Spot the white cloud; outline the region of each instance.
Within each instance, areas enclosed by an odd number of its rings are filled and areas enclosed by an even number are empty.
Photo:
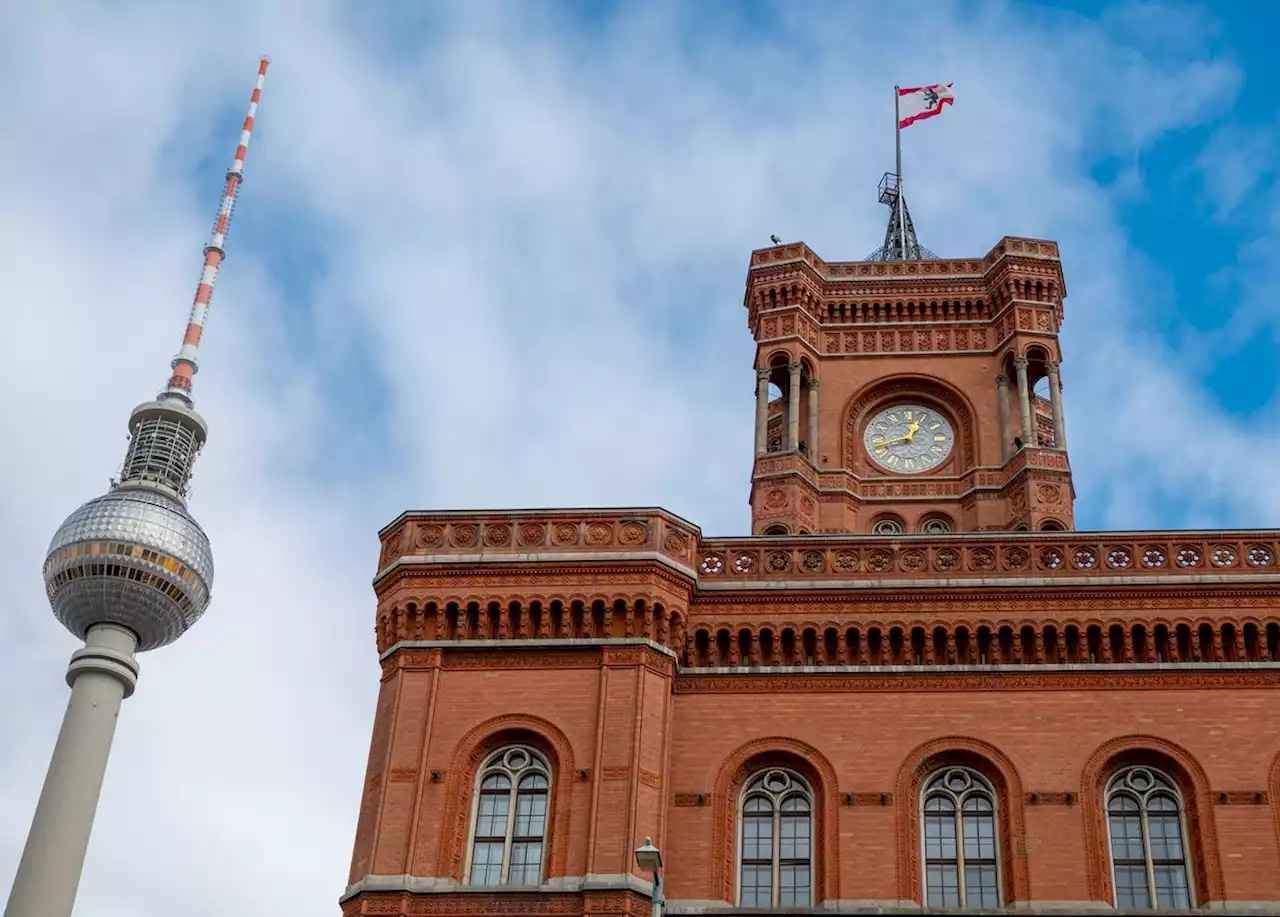
[[[1101,523],[1137,525],[1171,494],[1196,491],[1183,519],[1257,524],[1280,513],[1280,492],[1261,467],[1238,467],[1219,443],[1274,450],[1271,435],[1217,414],[1157,343],[1141,335],[1155,266],[1137,270],[1105,191],[1088,178],[1090,151],[1133,156],[1161,134],[1229,106],[1239,76],[1232,64],[1200,52],[1196,62],[1118,44],[1096,23],[1030,21],[1004,6],[942,8],[930,44],[885,42],[894,15],[839,7],[819,21],[784,5],[766,33],[685,10],[647,7],[589,37],[552,31],[558,18],[522,10],[499,18],[470,3],[389,33],[314,3],[225,10],[143,6],[103,15],[43,3],[15,16],[0,34],[0,74],[27,91],[1,100],[0,165],[12,179],[0,219],[5,325],[1,335],[0,596],[16,659],[0,676],[2,696],[24,698],[0,712],[0,877],[15,867],[66,697],[61,671],[75,642],[50,620],[37,576],[48,537],[74,505],[99,493],[122,454],[126,411],[158,389],[180,333],[215,195],[259,51],[274,53],[229,260],[213,308],[196,396],[213,429],[191,509],[213,538],[219,571],[211,614],[178,645],[144,657],[140,690],[125,706],[82,887],[79,914],[325,913],[345,882],[376,687],[371,589],[377,529],[407,507],[662,504],[716,533],[745,530],[752,415],[751,345],[739,303],[748,252],[774,233],[806,240],[829,260],[861,257],[884,232],[874,184],[892,162],[888,84],[923,78],[956,80],[957,106],[906,136],[910,196],[924,243],[945,254],[982,254],[1004,233],[1059,238],[1069,272],[1065,369],[1072,450],[1083,506]],[[1168,103],[1114,131],[1114,89],[1156,82]],[[316,261],[318,278],[281,275],[293,233]],[[370,468],[345,467],[329,457],[339,448],[369,458]]]

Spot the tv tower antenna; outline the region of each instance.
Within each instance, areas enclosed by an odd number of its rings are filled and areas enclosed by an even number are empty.
[[[185,506],[193,462],[207,438],[208,426],[194,409],[190,394],[200,342],[218,271],[225,256],[226,239],[269,60],[263,56],[233,162],[225,176],[225,187],[179,353],[172,359],[169,381],[155,399],[135,407],[129,419],[130,439],[120,477],[105,494],[84,504],[67,518],[52,539],[43,568],[46,591],[55,617],[86,644],[72,655],[66,677],[72,692],[5,911],[5,917],[71,917],[121,702],[134,693],[139,667],[134,654],[175,641],[201,617],[209,604],[214,571],[210,541]]]

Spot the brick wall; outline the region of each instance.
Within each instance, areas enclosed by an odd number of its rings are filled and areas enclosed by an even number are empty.
[[[653,646],[592,647],[552,654],[434,651],[384,677],[351,878],[410,875],[461,880],[475,771],[484,755],[510,740],[541,747],[555,770],[550,848],[545,859],[548,878],[636,874],[630,851],[652,835],[666,856],[667,898],[676,901],[734,900],[736,800],[743,780],[759,766],[781,764],[800,771],[815,789],[815,902],[921,900],[916,811],[921,777],[936,764],[963,763],[989,774],[1000,796],[1005,903],[1108,900],[1111,892],[1099,793],[1114,764],[1144,762],[1161,768],[1178,782],[1188,807],[1197,901],[1280,901],[1280,860],[1274,767],[1280,748],[1280,709],[1269,686],[1224,687],[1223,672],[1188,666],[1133,688],[1118,671],[1110,685],[1096,673],[1073,689],[1059,673],[1038,690],[1028,676],[991,675],[980,689],[966,682],[941,690],[906,671],[854,689],[839,673],[728,677],[707,672],[676,674],[671,657]]]

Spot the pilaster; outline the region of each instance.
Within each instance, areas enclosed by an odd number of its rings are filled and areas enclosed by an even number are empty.
[[[675,661],[646,647],[605,647],[601,667],[601,700],[597,725],[598,761],[592,807],[595,814],[591,826],[586,875],[638,874],[632,853],[647,835],[660,844],[664,827],[663,792],[668,782],[667,771]]]

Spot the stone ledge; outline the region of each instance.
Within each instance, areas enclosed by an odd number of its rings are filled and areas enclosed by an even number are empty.
[[[643,646],[678,661],[676,651],[643,637],[627,638],[528,638],[494,639],[430,640],[401,640],[380,654],[380,661],[390,657],[400,650],[423,649],[467,649],[524,650],[542,648],[573,648]]]

